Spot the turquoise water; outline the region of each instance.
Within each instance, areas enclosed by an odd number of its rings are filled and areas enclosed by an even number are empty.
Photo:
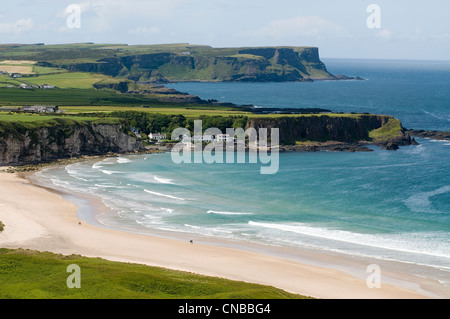
[[[294,248],[303,247],[429,266],[440,271],[439,280],[446,285],[450,282],[450,142],[418,138],[419,145],[402,147],[397,151],[384,151],[375,146],[373,152],[352,153],[342,152],[294,153],[280,153],[279,172],[273,175],[259,174],[261,163],[223,164],[174,164],[169,154],[133,155],[93,162],[72,164],[62,169],[48,169],[38,174],[59,187],[86,194],[98,195],[111,210],[96,216],[98,221],[108,226],[141,232],[163,231],[169,234],[193,235]],[[207,98],[213,98],[236,103],[253,103],[258,106],[299,107],[324,107],[336,111],[368,112],[395,115],[409,128],[450,130],[450,63],[426,62],[409,62],[397,63],[378,61],[346,61],[334,60],[326,62],[331,72],[366,77],[367,81],[296,83],[179,83],[170,86]]]
[[[415,62],[407,61],[334,60],[323,59],[330,73],[364,77],[365,81],[319,81],[312,83],[182,83],[166,85],[180,91],[198,95],[202,98],[230,102],[238,104],[251,104],[264,107],[304,107],[323,108],[338,112],[369,112],[375,114],[388,114],[399,118],[406,128],[437,130],[450,130],[450,62],[419,61]]]

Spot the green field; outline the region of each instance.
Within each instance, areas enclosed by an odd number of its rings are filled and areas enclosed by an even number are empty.
[[[92,88],[94,84],[103,80],[107,78],[107,77],[99,74],[95,74],[79,72],[65,72],[63,73],[58,73],[54,74],[42,75],[35,77],[30,77],[26,79],[26,81],[33,84],[40,85],[45,84],[54,85],[60,88],[67,88],[87,89]]]
[[[109,113],[117,111],[136,111],[146,113],[158,113],[168,115],[182,115],[190,118],[194,117],[196,118],[203,115],[218,116],[243,115],[248,115],[252,113],[241,111],[237,111],[233,108],[204,106],[186,106],[174,105],[170,106],[156,105],[148,108],[120,106],[70,106],[62,108],[69,114],[86,113],[94,113],[98,112]]]
[[[36,74],[43,75],[50,74],[65,73],[69,72],[67,70],[59,68],[47,67],[45,67],[33,65],[33,72]]]
[[[154,267],[137,264],[114,262],[98,258],[89,258],[76,255],[68,256],[20,249],[14,250],[0,248],[0,299],[7,299],[143,299],[279,299],[301,299],[306,297],[289,293],[272,287],[235,281]],[[80,269],[80,281],[81,287],[69,289],[67,285],[68,272],[67,267],[73,264],[78,265]]]
[[[203,45],[192,45],[187,43],[159,45],[94,44],[89,42],[79,44],[47,45],[0,45],[0,60],[32,60],[44,65],[75,71],[86,72],[94,72],[110,76],[121,77],[136,81],[146,81],[154,77],[156,72],[157,76],[172,81],[191,81],[196,80],[213,81],[295,81],[310,78],[328,79],[333,78],[319,59],[318,52],[315,47],[269,47],[215,48]]]
[[[102,82],[106,82],[108,81],[113,83],[121,80],[97,73],[79,72],[69,72],[67,69],[51,67],[47,67],[31,64],[17,64],[9,63],[7,64],[0,64],[0,67],[8,67],[12,66],[25,67],[32,69],[33,75],[25,75],[20,78],[11,78],[7,75],[0,75],[0,87],[4,87],[10,85],[18,86],[22,83],[40,85],[45,84],[57,86],[59,88],[67,89],[71,88],[80,89],[88,89],[93,88],[95,83]]]
[[[69,105],[73,106],[100,105],[98,106],[119,105],[128,106],[132,105],[137,106],[148,104],[163,104],[155,98],[144,95],[118,94],[119,93],[104,90],[88,89],[30,89],[8,88],[0,88],[0,105],[7,106],[43,104],[48,105]]]
[[[0,75],[0,88],[10,86],[18,86],[23,83],[23,82],[18,79],[11,78],[8,76],[4,75]]]
[[[57,119],[64,119],[71,120],[79,122],[83,122],[97,120],[100,118],[96,117],[88,116],[66,115],[50,115],[52,114],[46,115],[35,114],[23,113],[0,113],[0,122],[14,122],[31,123],[35,123],[45,121],[49,121]]]

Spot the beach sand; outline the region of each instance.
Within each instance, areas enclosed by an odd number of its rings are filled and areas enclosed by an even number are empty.
[[[262,253],[198,243],[193,243],[125,232],[96,226],[77,219],[77,206],[56,193],[34,185],[18,175],[0,172],[0,219],[5,225],[4,231],[0,233],[0,247],[9,248],[23,248],[65,254],[78,254],[89,257],[98,257],[110,260],[144,264],[237,280],[274,286],[295,293],[320,298],[403,298],[429,298],[422,291],[384,283],[378,288],[369,289],[365,279],[355,277],[338,270],[325,267],[318,267],[288,259]]]

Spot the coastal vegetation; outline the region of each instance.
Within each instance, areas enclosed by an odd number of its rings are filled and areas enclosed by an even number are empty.
[[[369,133],[369,137],[374,140],[383,141],[385,141],[391,139],[396,136],[399,136],[403,130],[401,122],[397,119],[390,117],[387,122],[387,123],[380,127],[380,128],[372,130]]]
[[[0,223],[0,232],[3,231],[5,226],[1,220]]]
[[[310,81],[314,79],[335,79],[335,76],[329,73],[319,57],[318,48],[310,47],[215,48],[208,46],[185,44],[157,45],[139,45],[131,46],[120,44],[101,44],[86,43],[82,44],[50,45],[9,45],[0,46],[0,59],[11,60],[29,60],[37,62],[36,66],[52,67],[56,69],[64,69],[76,72],[88,72],[102,74],[108,76],[126,78],[135,81],[143,82],[190,81]]]
[[[70,45],[15,45],[0,47],[0,66],[27,67],[27,72],[14,74],[3,72],[0,77],[0,164],[21,164],[87,155],[99,155],[103,152],[130,152],[133,144],[137,151],[143,151],[147,136],[151,133],[161,133],[169,137],[175,128],[183,127],[193,131],[195,120],[202,120],[202,130],[213,127],[225,132],[227,128],[280,128],[280,144],[302,147],[331,141],[343,143],[371,142],[385,145],[395,138],[395,143],[402,145],[409,141],[399,121],[388,116],[351,113],[336,113],[323,109],[269,109],[262,111],[249,105],[242,106],[213,100],[206,101],[194,96],[152,83],[176,79],[191,80],[231,81],[229,70],[246,73],[240,78],[232,78],[241,81],[279,81],[304,80],[331,76],[319,58],[317,48],[301,47],[239,48],[216,49],[206,46],[195,46],[183,44],[152,46],[100,45],[87,43]],[[43,106],[44,112],[25,112],[24,106]],[[55,112],[47,113],[46,106],[53,106]],[[185,63],[188,59],[192,62],[188,68]],[[298,74],[293,79],[288,74]]]
[[[48,252],[42,252],[20,249],[8,249],[0,248],[0,298],[15,299],[23,298],[30,299],[139,299],[247,299],[302,299],[307,297],[290,293],[272,287],[229,280],[137,264],[108,261],[100,258],[89,258],[76,255],[67,256]],[[68,289],[66,282],[68,277],[67,266],[77,264],[81,270],[81,288]]]
[[[4,60],[5,71],[16,71],[20,75],[0,74],[0,164],[20,165],[59,161],[63,158],[67,161],[77,158],[129,152],[150,152],[143,143],[149,133],[165,133],[168,137],[174,128],[183,127],[193,130],[194,120],[201,119],[203,128],[216,127],[225,132],[226,128],[280,128],[280,142],[286,145],[304,147],[321,142],[336,141],[344,143],[373,142],[384,144],[393,139],[407,143],[401,123],[393,117],[367,114],[326,112],[314,109],[292,112],[276,110],[270,113],[257,113],[249,106],[241,106],[215,101],[205,101],[195,96],[175,91],[155,84],[170,81],[305,81],[320,79],[338,79],[329,73],[319,58],[317,48],[298,47],[244,48],[215,49],[208,46],[182,44],[151,46],[130,46],[119,44],[98,45],[87,43],[67,45],[20,45],[0,46],[0,60]],[[246,298],[305,298],[275,288],[141,265],[115,262],[73,255],[66,256],[20,249],[15,250],[0,248],[0,298],[218,298],[223,299]],[[82,270],[82,289],[67,289],[67,265],[78,264]],[[25,105],[57,105],[62,113],[25,113],[18,110]],[[42,88],[45,84],[56,87],[49,89]],[[0,232],[5,226],[0,221]]]

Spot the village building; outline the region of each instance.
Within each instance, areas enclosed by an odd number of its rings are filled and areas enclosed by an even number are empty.
[[[166,138],[166,134],[158,133],[150,133],[148,136],[150,140],[165,140]]]
[[[59,107],[57,106],[39,105],[36,105],[32,106],[24,106],[19,110],[23,112],[38,113],[55,113],[59,111]]]
[[[180,135],[176,138],[174,139],[176,140],[187,141],[185,142],[189,141],[189,142],[191,141],[191,137],[187,134],[182,134],[184,135]]]
[[[56,86],[47,84],[43,84],[39,87],[42,89],[52,89],[57,88]]]
[[[216,141],[221,142],[234,142],[234,137],[232,137],[228,134],[218,134],[216,137]]]
[[[214,136],[212,135],[194,135],[192,139],[194,143],[195,142],[197,141],[206,142],[212,142],[214,140]]]

